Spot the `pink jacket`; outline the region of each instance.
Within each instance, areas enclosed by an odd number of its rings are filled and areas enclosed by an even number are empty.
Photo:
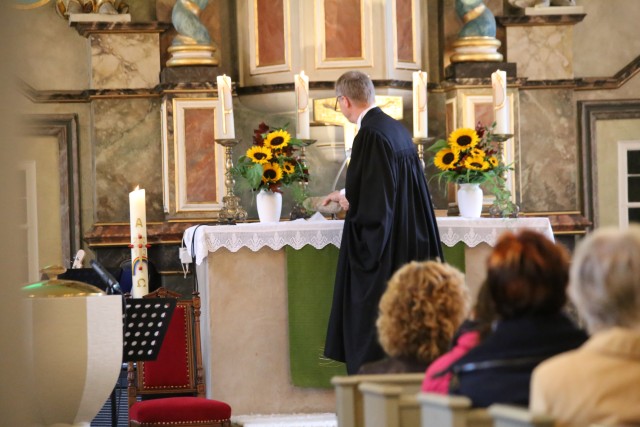
[[[450,381],[452,374],[449,372],[435,378],[433,376],[446,369],[463,356],[471,349],[479,343],[479,332],[472,330],[461,334],[457,340],[453,348],[448,352],[440,356],[430,364],[426,371],[424,380],[421,389],[424,392],[431,392],[443,394],[448,394]]]

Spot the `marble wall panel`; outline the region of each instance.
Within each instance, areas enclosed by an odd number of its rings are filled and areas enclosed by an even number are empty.
[[[93,102],[95,174],[95,222],[129,222],[128,194],[138,185],[146,190],[147,223],[164,220],[162,198],[162,174],[160,106],[160,99],[138,99],[125,98],[98,100]]]
[[[285,48],[285,18],[283,0],[255,0],[257,11],[256,17],[257,35],[257,66],[280,65],[286,63]]]
[[[445,93],[441,92],[435,93],[428,93],[428,112],[429,136],[438,139],[442,139],[446,138],[446,132],[445,127],[447,122],[445,101],[446,99]],[[425,162],[427,165],[426,176],[433,204],[436,209],[447,209],[448,205],[447,190],[447,185],[443,182],[439,184],[437,179],[431,179],[438,171],[438,169],[429,164],[434,154],[425,150]]]
[[[159,37],[157,34],[144,33],[140,34],[105,34],[90,35],[92,72],[91,83],[91,89],[129,89],[152,88],[159,84],[160,62]]]
[[[129,7],[129,11],[131,18],[133,22],[151,22],[156,20],[156,5],[154,1],[145,1],[127,0],[123,0]]]
[[[519,177],[521,184],[521,209],[525,212],[549,212],[578,210],[578,167],[575,118],[576,114],[571,90],[555,90],[533,90],[520,92],[520,113],[519,117],[520,137],[520,170]]]
[[[217,186],[215,173],[217,168],[216,153],[216,145],[213,140],[215,117],[213,109],[204,109],[190,108],[184,110],[186,173],[187,203],[214,203],[222,199],[216,193]],[[225,164],[222,159],[219,164]]]
[[[518,77],[526,77],[533,80],[544,80],[567,79],[573,78],[573,26],[567,25],[560,26],[521,26],[507,28],[507,61],[517,63],[518,69]]]
[[[87,40],[79,35],[67,22],[56,15],[53,1],[46,6],[14,14],[16,29],[16,33],[21,39],[19,54],[14,56],[20,71],[20,78],[35,88],[41,90],[84,90],[89,86],[90,64],[88,55]]]
[[[362,58],[364,54],[362,50],[362,0],[325,0],[324,4],[325,24],[325,33],[326,59]]]
[[[638,56],[640,49],[640,26],[637,19],[640,15],[640,3],[636,0],[582,0],[577,3],[583,7],[586,16],[583,21],[575,26],[573,46],[574,52],[574,70],[576,77],[589,77],[612,76]]]
[[[397,60],[401,62],[414,62],[416,59],[414,53],[414,49],[413,30],[414,26],[413,19],[412,6],[413,0],[396,0],[396,17],[397,45]]]

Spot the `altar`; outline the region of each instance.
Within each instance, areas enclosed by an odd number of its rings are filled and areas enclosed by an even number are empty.
[[[337,256],[343,225],[341,220],[298,220],[289,222],[190,227],[183,235],[186,247],[196,260],[197,281],[202,300],[202,322],[203,360],[207,385],[207,397],[223,400],[231,405],[235,414],[335,412],[334,390],[315,385],[319,379],[305,371],[309,364],[327,378],[344,372],[342,365],[322,357],[322,336],[328,318]],[[437,217],[438,224],[447,261],[466,271],[467,283],[473,296],[484,278],[484,260],[502,232],[526,228],[538,231],[553,239],[549,219],[540,217],[467,219],[458,217]],[[455,249],[464,251],[464,260],[455,256],[447,257]],[[299,290],[309,290],[304,297],[297,295]],[[310,346],[301,350],[296,347],[305,345],[311,340]]]

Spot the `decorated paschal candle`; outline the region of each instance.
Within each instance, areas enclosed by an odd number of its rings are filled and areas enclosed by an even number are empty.
[[[149,293],[148,265],[147,250],[149,246],[147,243],[145,190],[137,188],[129,194],[130,210],[130,222],[131,242],[129,246],[131,250],[132,287],[131,292],[133,298],[140,298]]]

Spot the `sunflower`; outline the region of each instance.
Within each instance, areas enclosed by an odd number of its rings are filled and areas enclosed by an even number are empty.
[[[475,130],[467,128],[460,128],[451,133],[448,140],[449,145],[453,151],[464,151],[474,147],[478,144],[479,140],[478,135]]]
[[[485,151],[477,147],[473,147],[469,152],[469,153],[472,157],[485,158],[486,156],[486,155]]]
[[[465,167],[466,167],[471,170],[482,171],[489,169],[489,162],[483,160],[485,159],[478,157],[468,156],[464,163]]]
[[[292,163],[288,161],[285,161],[282,168],[285,174],[290,174],[294,173],[295,169],[295,165]]]
[[[260,146],[254,146],[247,150],[246,155],[249,158],[255,163],[264,164],[271,160],[272,156],[272,151],[268,147]]]
[[[498,163],[498,159],[494,156],[490,156],[488,159],[488,161],[492,167],[497,167],[499,162]]]
[[[459,154],[449,148],[438,151],[434,159],[434,165],[438,168],[442,170],[447,170],[454,169],[456,163],[459,159]]]
[[[272,132],[268,134],[264,142],[265,146],[270,147],[273,149],[281,149],[284,147],[286,147],[291,139],[291,135],[286,131],[281,129]]]
[[[263,165],[262,182],[266,184],[271,183],[275,183],[279,181],[282,177],[282,170],[277,163],[267,163]]]

